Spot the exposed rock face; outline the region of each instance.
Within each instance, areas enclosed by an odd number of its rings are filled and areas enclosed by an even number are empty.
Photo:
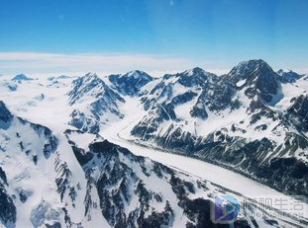
[[[10,121],[13,117],[9,110],[7,108],[3,101],[0,101],[0,125],[2,121],[3,122],[6,123]]]
[[[298,80],[304,76],[305,75],[300,75],[295,72],[288,70],[290,71],[285,71],[281,69],[277,71],[277,73],[280,77],[279,78],[282,83],[294,83]]]
[[[240,89],[244,89],[247,97],[252,99],[256,96],[260,98],[264,101],[268,103],[273,102],[278,102],[273,100],[280,91],[281,87],[278,76],[267,63],[262,60],[251,60],[249,61],[243,62],[238,65],[232,69],[228,75],[226,76],[226,80],[234,86]]]
[[[218,81],[218,77],[214,74],[207,72],[202,69],[198,67],[196,67],[196,68],[173,75],[165,75],[164,78],[165,79],[175,78],[179,84],[180,84],[188,88],[197,86],[200,87],[204,87],[209,86],[214,83]]]
[[[294,100],[293,104],[291,105],[287,111],[286,116],[287,119],[296,127],[298,131],[303,132],[307,132],[308,130],[308,96],[306,95],[302,95],[300,96]]]
[[[202,119],[205,120],[208,116],[206,109],[210,110],[209,111],[217,113],[224,110],[228,108],[232,110],[236,109],[240,107],[240,102],[236,99],[232,99],[235,97],[236,91],[236,90],[222,79],[214,84],[209,88],[203,88],[202,92],[198,98],[197,102],[196,103],[193,107],[190,112],[192,117],[197,117]]]
[[[8,227],[13,226],[16,222],[17,217],[16,208],[14,204],[14,202],[12,198],[7,192],[5,186],[7,186],[7,180],[5,172],[3,171],[1,167],[0,168],[0,203],[1,207],[0,212],[0,224],[3,224],[7,226]]]

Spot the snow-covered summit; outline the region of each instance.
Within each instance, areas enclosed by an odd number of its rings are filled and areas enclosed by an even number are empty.
[[[73,88],[69,93],[70,100],[70,104],[74,104],[75,103],[79,100],[81,99],[80,103],[81,101],[82,103],[82,99],[86,97],[90,97],[90,99],[96,99],[103,96],[103,94],[110,97],[114,97],[116,99],[122,100],[119,95],[109,88],[109,86],[99,77],[98,77],[96,73],[87,73],[87,74],[81,77],[74,80],[73,83]]]
[[[143,71],[138,70],[134,70],[132,71],[131,71],[127,73],[122,75],[122,77],[134,77],[135,79],[139,78],[143,78],[146,79],[151,80],[152,77],[145,72]]]
[[[266,76],[271,76],[274,72],[272,68],[263,60],[259,59],[260,60],[253,60],[245,61],[241,62],[237,65],[228,73],[227,77],[229,81],[234,83],[235,84],[242,80],[245,80],[250,78],[258,72],[258,73],[261,77],[264,74],[269,74]]]
[[[121,95],[112,89],[100,78],[95,74],[89,73],[73,81],[72,89],[68,92],[69,100],[69,104],[75,108],[71,115],[72,119],[70,124],[76,127],[85,131],[98,132],[100,124],[108,122],[109,120],[108,116],[111,118],[117,117],[118,118],[123,118],[123,114],[121,112],[119,108],[119,104],[125,102]]]
[[[267,63],[263,60],[251,60],[245,61],[240,63],[231,70],[224,78],[226,82],[240,89],[245,91],[245,95],[251,98],[257,97],[268,103],[273,102],[274,98],[279,96],[280,91],[281,87],[279,77]]]
[[[189,76],[194,76],[200,74],[205,74],[209,73],[207,72],[203,69],[199,67],[194,67],[194,68],[184,71],[183,73]]]

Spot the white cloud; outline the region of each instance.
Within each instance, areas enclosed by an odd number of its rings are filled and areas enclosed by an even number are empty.
[[[161,76],[167,73],[174,73],[183,71],[197,66],[201,67],[207,71],[221,75],[229,72],[231,68],[225,68],[226,63],[222,62],[194,61],[187,58],[180,58],[172,56],[131,54],[108,54],[86,53],[67,54],[55,53],[20,52],[0,52],[0,75],[14,75],[20,73],[39,76],[40,75],[57,75],[61,74],[70,75],[81,75],[90,72],[95,72],[101,75],[105,75],[117,73],[125,73],[131,70],[143,70],[154,76]],[[293,71],[300,73],[308,73],[308,68],[297,68]]]
[[[30,74],[64,72],[68,73],[77,72],[89,72],[87,71],[98,72],[103,74],[118,73],[123,73],[128,71],[137,69],[146,71],[155,75],[184,70],[199,65],[188,59],[172,57],[168,56],[148,55],[108,54],[94,54],[90,53],[84,54],[64,54],[46,53],[24,52],[0,52],[0,74],[7,74],[26,73]]]
[[[308,68],[301,68],[294,70],[296,72],[302,74],[308,74]]]

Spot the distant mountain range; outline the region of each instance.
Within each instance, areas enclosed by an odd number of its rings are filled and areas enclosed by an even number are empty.
[[[270,207],[266,212],[267,216],[257,220],[248,213],[252,211],[257,214],[261,206],[251,200],[247,205],[241,202],[241,219],[232,224],[213,224],[210,218],[210,209],[214,202],[214,195],[221,193],[234,195],[240,199],[244,197],[230,189],[218,186],[200,178],[140,156],[110,141],[115,137],[149,148],[157,148],[166,152],[194,158],[223,167],[243,175],[288,195],[303,195],[308,198],[308,76],[281,70],[275,72],[264,60],[249,60],[238,64],[227,74],[219,76],[197,67],[177,74],[167,74],[157,78],[138,70],[127,73],[101,77],[94,73],[89,73],[81,77],[64,76],[34,79],[23,74],[11,78],[4,76],[0,79],[0,197],[0,223],[5,227],[281,227],[306,227],[308,218],[272,216]]]

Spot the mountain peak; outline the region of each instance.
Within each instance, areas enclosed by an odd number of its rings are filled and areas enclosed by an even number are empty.
[[[122,75],[110,75],[108,78],[109,80],[118,91],[122,94],[132,96],[138,96],[141,90],[141,88],[151,81],[153,80],[153,78],[145,72],[137,70],[134,70]]]
[[[234,67],[236,68],[240,67],[255,68],[267,68],[272,69],[267,62],[261,59],[252,59],[254,60],[249,60],[240,62],[237,66]]]
[[[143,71],[138,70],[134,70],[132,71],[131,71],[127,73],[122,75],[122,77],[133,77],[135,79],[144,78],[142,79],[147,79],[151,80],[153,78],[145,72]]]
[[[98,93],[102,91],[106,88],[106,85],[102,79],[98,77],[96,73],[88,73],[83,76],[78,78],[73,81],[73,88],[69,93],[70,98],[71,98],[70,104],[73,104],[78,100],[85,94],[89,93],[91,91],[95,90],[95,93]]]
[[[82,83],[88,83],[93,84],[93,83],[97,85],[105,85],[104,81],[95,73],[90,72],[81,77],[75,80],[76,81],[80,81]]]
[[[31,78],[30,78],[24,74],[20,74],[16,75],[16,76],[12,78],[12,81],[30,81],[35,79]]]
[[[239,64],[248,65],[267,65],[268,67],[268,64],[265,60],[261,59],[250,59],[252,60],[248,60],[240,62]]]
[[[194,68],[184,71],[183,73],[188,76],[192,76],[202,74],[207,74],[207,72],[201,68],[199,67],[194,67]]]
[[[86,77],[98,77],[96,73],[92,72],[89,72],[84,75]]]
[[[231,71],[235,69],[244,69],[242,68],[250,69],[265,68],[272,69],[269,65],[268,63],[261,59],[256,59],[252,60],[244,61],[241,62],[232,69]]]
[[[258,59],[260,60],[253,60],[245,61],[240,63],[231,70],[226,77],[226,79],[228,82],[241,89],[245,88],[245,93],[248,97],[252,98],[257,95],[261,97],[265,101],[269,103],[273,102],[273,98],[278,94],[280,86],[281,86],[279,80],[278,76],[268,64],[264,60]]]
[[[175,77],[178,78],[178,82],[184,86],[186,87],[199,86],[205,86],[209,83],[217,80],[217,76],[214,74],[207,72],[201,68],[197,67],[194,68],[189,70],[187,70],[181,73],[179,73],[175,75],[165,75],[164,78],[167,79],[171,77]]]
[[[227,77],[231,82],[236,84],[237,83],[242,80],[247,79],[254,75],[256,75],[254,72],[259,71],[258,75],[262,75],[270,73],[271,74],[275,74],[275,73],[272,68],[268,65],[268,63],[261,59],[257,59],[259,60],[250,60],[241,62],[236,66],[228,73]]]

